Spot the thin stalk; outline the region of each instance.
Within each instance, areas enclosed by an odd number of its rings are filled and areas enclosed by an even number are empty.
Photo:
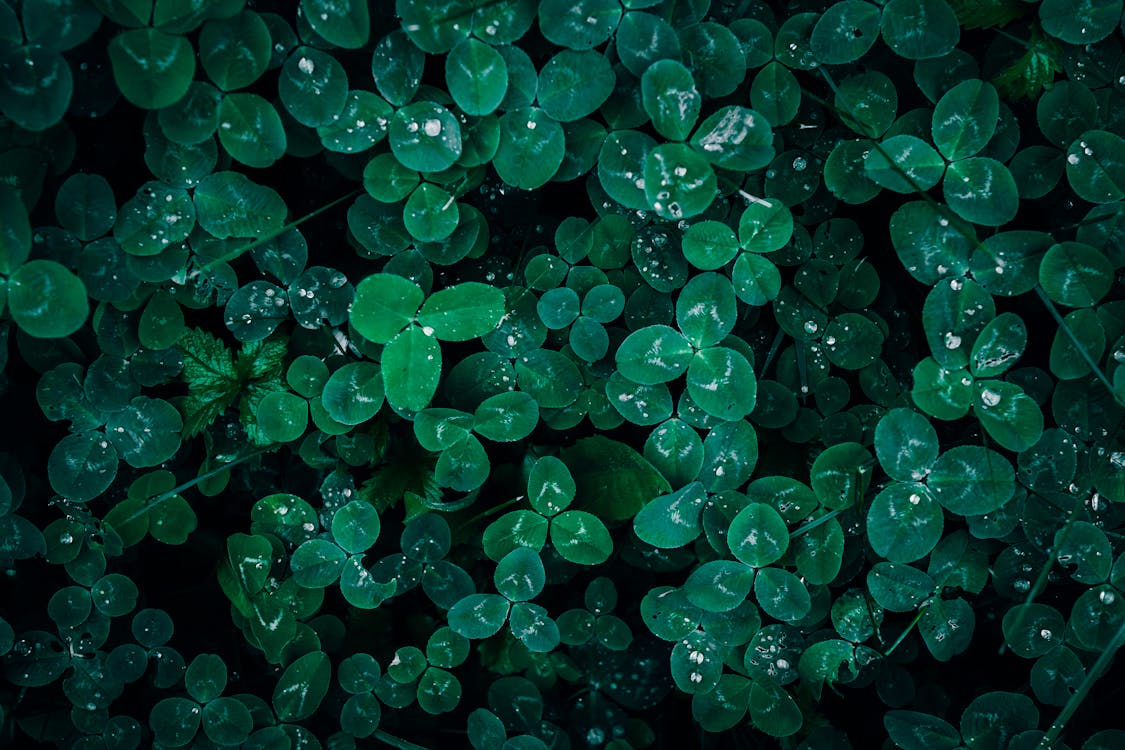
[[[889,657],[894,651],[914,628],[920,620],[929,605],[930,604],[926,603],[918,609],[917,613],[909,624],[884,653],[884,657]]]
[[[427,750],[427,748],[390,734],[382,729],[376,729],[372,736],[384,744],[393,747],[398,748],[398,750]]]
[[[362,189],[358,188],[342,196],[287,224],[275,232],[260,237],[246,244],[208,261],[199,266],[199,271],[205,271],[220,263],[227,262],[235,259],[251,249],[271,241],[279,236],[362,192]]]
[[[258,448],[240,456],[230,462],[217,466],[202,474],[148,500],[143,507],[129,515],[120,523],[125,524],[137,519],[146,514],[151,510],[166,501],[188,489],[197,485],[231,468],[266,452],[277,446],[267,446]]]
[[[1047,750],[1051,749],[1067,723],[1082,703],[1094,684],[1106,669],[1125,639],[1125,623],[1123,623],[1109,643],[1099,656],[1076,692],[1072,695],[1039,743],[1036,750]]]
[[[1055,307],[1053,303],[1037,283],[1034,289],[1048,311],[1077,350],[1080,356],[1090,369],[1094,372],[1096,376],[1116,399],[1116,395],[1112,383],[1066,323],[1064,319]]]
[[[459,528],[462,529],[480,520],[496,513],[524,499],[524,495],[521,495],[482,511],[464,522]]]

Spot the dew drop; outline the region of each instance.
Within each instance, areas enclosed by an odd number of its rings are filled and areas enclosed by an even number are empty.
[[[818,324],[814,321],[809,320],[804,323],[803,328],[806,333],[813,334],[818,331]]]
[[[956,335],[952,332],[946,332],[944,339],[944,343],[947,349],[954,350],[960,347],[962,340],[960,336]]]
[[[442,127],[440,120],[436,118],[431,118],[426,121],[423,126],[423,129],[426,135],[432,137],[436,137],[441,133]]]
[[[986,388],[981,393],[981,400],[986,406],[993,407],[999,404],[1002,396],[996,392]]]
[[[315,63],[310,59],[306,57],[302,57],[298,63],[299,70],[307,75],[312,75],[315,70]]]

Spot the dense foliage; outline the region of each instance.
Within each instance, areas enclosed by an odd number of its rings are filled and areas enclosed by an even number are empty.
[[[1121,750],[1121,680],[1104,679],[1125,639],[1125,149],[1123,0],[302,0],[0,0],[0,377],[5,439],[0,462],[0,743],[3,747],[316,749],[752,747],[931,750]]]

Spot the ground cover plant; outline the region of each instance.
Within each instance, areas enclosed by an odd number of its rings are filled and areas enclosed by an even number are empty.
[[[3,747],[333,749],[729,748],[963,750],[1120,750],[1121,672],[1110,674],[1125,639],[1125,203],[1123,0],[300,0],[0,0],[0,566],[0,743]]]

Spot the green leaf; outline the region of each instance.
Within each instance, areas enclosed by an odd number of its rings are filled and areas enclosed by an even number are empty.
[[[68,177],[59,188],[55,198],[55,211],[61,226],[72,232],[84,243],[97,239],[112,229],[117,217],[116,202],[112,188],[105,178],[97,174],[76,173]],[[12,223],[4,232],[15,240],[26,221],[20,224],[18,215],[13,212]],[[0,257],[19,253],[13,240],[13,251],[0,250]]]
[[[284,155],[287,145],[287,137],[279,115],[269,102],[256,94],[244,93],[234,93],[224,97],[220,106],[218,135],[222,146],[232,158],[250,167],[261,168],[269,167]]]
[[[295,659],[283,672],[273,692],[272,704],[279,720],[285,722],[296,722],[301,721],[313,715],[319,707],[329,688],[331,675],[331,661],[324,651],[313,651]]]
[[[734,489],[749,479],[758,459],[758,445],[757,434],[753,426],[746,420],[741,419],[722,423],[712,427],[704,442],[703,466],[700,472],[701,479],[709,492],[720,492],[724,490]]]
[[[1113,283],[1113,266],[1105,254],[1090,246],[1079,242],[1064,241],[1051,246],[1039,265],[1039,282],[1047,296],[1057,303],[1071,307],[1084,308],[1096,304],[1108,293]]]
[[[692,346],[681,333],[667,325],[655,324],[635,331],[622,342],[615,355],[615,359],[619,372],[627,378],[637,383],[648,385],[667,382],[674,379],[687,370],[694,357]]]
[[[598,565],[606,561],[612,553],[613,547],[612,539],[606,527],[598,517],[588,512],[576,510],[565,510],[550,520],[550,541],[561,557],[571,562],[583,565]]]
[[[983,328],[995,316],[995,304],[991,296],[975,281],[962,279],[951,279],[946,283],[940,283],[930,290],[923,307],[925,319],[926,338],[934,358],[942,365],[948,368],[959,368],[968,365],[972,345]]]
[[[272,188],[256,184],[239,171],[220,171],[208,175],[199,182],[193,195],[198,223],[212,235],[221,239],[232,237],[259,237],[276,235],[283,228],[288,211],[284,199]]]
[[[333,419],[345,425],[358,425],[374,417],[384,402],[384,382],[379,367],[369,362],[349,362],[331,374],[323,386],[321,400],[327,414]]]
[[[973,379],[966,368],[945,369],[930,356],[917,363],[914,369],[911,396],[916,406],[930,416],[947,421],[957,419],[968,413],[973,399]]]
[[[562,408],[573,404],[578,398],[582,383],[582,375],[571,358],[559,352],[545,349],[536,349],[518,358],[516,362],[516,375],[519,389],[531,395],[538,403],[541,409]]]
[[[111,415],[105,425],[110,442],[114,444],[121,458],[134,467],[139,468],[155,466],[171,458],[180,447],[183,425],[179,412],[169,403],[161,399],[140,396],[132,399],[127,407]]]
[[[940,181],[945,170],[945,162],[937,151],[923,140],[915,136],[904,134],[891,136],[872,148],[864,160],[864,172],[867,177],[880,186],[899,193],[912,194],[918,190],[925,191],[933,187]]]
[[[431,102],[418,102],[400,108],[392,119],[389,128],[389,142],[393,153],[403,166],[421,172],[439,172],[453,165],[462,153],[462,137],[459,122],[446,108]]]
[[[645,70],[641,78],[642,103],[657,133],[668,140],[681,141],[687,138],[699,117],[702,99],[690,70],[677,60],[666,59],[656,61]]]
[[[423,290],[411,280],[393,274],[379,273],[367,277],[356,286],[356,295],[351,307],[350,316],[351,323],[360,334],[373,342],[383,344],[389,343],[415,316],[425,297]]]
[[[871,138],[881,137],[894,122],[898,106],[898,95],[893,82],[889,77],[876,71],[868,71],[850,76],[841,81],[835,93],[835,103],[845,124],[858,134]]]
[[[785,737],[795,734],[801,729],[804,719],[800,708],[789,693],[785,689],[769,678],[759,678],[752,681],[748,702],[750,720],[756,728],[768,735],[775,737]]]
[[[480,640],[496,634],[503,626],[508,616],[510,605],[507,599],[497,594],[473,594],[458,601],[448,612],[449,627],[455,632],[467,638]]]
[[[300,46],[291,53],[282,68],[278,81],[278,92],[281,102],[290,115],[300,124],[313,128],[330,124],[341,112],[348,97],[348,79],[345,69],[332,55],[312,47]]]
[[[317,34],[333,45],[347,49],[358,49],[366,45],[370,32],[370,25],[368,4],[362,0],[300,0],[303,16]]]
[[[266,70],[270,61],[272,44],[269,29],[259,14],[251,10],[246,10],[230,18],[208,21],[200,31],[198,42],[200,62],[207,75],[218,88],[224,91],[231,91],[247,87],[256,81]]]
[[[443,189],[429,183],[423,183],[411,193],[403,210],[403,218],[406,229],[417,242],[439,242],[448,238],[459,225],[460,209],[453,196]]]
[[[546,39],[554,44],[576,50],[588,50],[601,44],[610,38],[622,17],[622,9],[617,0],[542,0],[539,9],[539,27]]]
[[[881,13],[879,8],[863,0],[845,0],[834,4],[821,15],[813,29],[809,42],[810,48],[820,63],[828,65],[838,65],[856,61],[868,52],[878,38]]]
[[[916,60],[939,58],[954,49],[960,39],[960,26],[956,15],[945,0],[890,0],[884,7],[881,22],[881,31],[884,42],[899,56],[907,59]]]
[[[790,240],[793,234],[793,218],[789,208],[779,201],[759,200],[751,203],[740,216],[738,231],[740,245],[744,250],[754,253],[769,253],[784,247]]]
[[[963,276],[968,268],[976,237],[974,233],[967,237],[960,227],[950,221],[945,210],[940,206],[921,201],[912,201],[901,206],[892,214],[890,222],[891,241],[904,267],[916,279],[927,285],[933,285],[939,280],[947,276]]]
[[[708,634],[696,631],[676,643],[671,652],[670,661],[671,674],[674,682],[680,691],[693,695],[699,695],[711,692],[719,684],[723,671],[723,662],[718,643]],[[749,591],[750,583],[746,580],[745,589]],[[712,561],[719,563],[727,561]]]
[[[490,559],[498,560],[521,545],[538,551],[545,545],[548,533],[548,520],[538,513],[525,510],[518,510],[504,514],[494,521],[485,529],[482,539],[483,549]]]
[[[777,561],[784,555],[790,544],[789,532],[782,517],[772,506],[760,502],[747,505],[731,520],[727,535],[727,541],[734,556],[742,562],[755,568],[763,568]]]
[[[528,547],[520,546],[505,555],[497,564],[493,578],[497,591],[511,602],[531,601],[542,591],[546,581],[545,569],[538,553]]]
[[[939,717],[917,711],[899,710],[890,710],[883,715],[883,723],[892,741],[903,750],[954,750],[961,745],[961,737],[957,729]]]
[[[950,161],[955,161],[976,155],[985,147],[995,134],[999,118],[999,97],[993,85],[978,79],[971,79],[958,84],[946,92],[936,104],[932,118],[932,132],[934,143],[945,158]]]
[[[869,571],[866,578],[868,589],[873,599],[880,607],[895,612],[911,612],[934,593],[937,584],[929,575],[907,564],[884,562],[877,562]]]
[[[475,39],[470,38],[453,48],[445,58],[445,73],[448,90],[458,107],[470,116],[482,116],[495,111],[505,97],[509,85],[507,64],[502,56],[491,46]]]
[[[622,17],[615,34],[616,50],[625,68],[636,77],[641,77],[652,63],[665,59],[681,59],[680,41],[673,26],[659,16],[638,10],[631,10]]]
[[[832,364],[847,370],[860,370],[876,361],[882,352],[884,337],[883,332],[876,323],[866,316],[858,313],[841,313],[828,324],[822,341],[827,358]]]
[[[471,435],[443,450],[435,467],[435,476],[440,486],[449,487],[460,492],[470,492],[482,486],[489,476],[490,466],[488,456],[480,442],[475,436]]]
[[[334,541],[348,554],[362,553],[372,546],[378,538],[381,530],[381,521],[374,507],[370,503],[363,501],[351,501],[335,512],[331,522],[331,532]]]
[[[290,560],[294,582],[303,588],[322,589],[332,585],[339,577],[344,568],[347,557],[346,553],[339,546],[323,539],[312,539],[300,545],[293,553]]]
[[[897,480],[905,482],[922,480],[928,473],[939,453],[938,436],[932,425],[923,415],[906,408],[897,408],[889,411],[880,419],[875,430],[874,447],[881,466],[888,475]]]
[[[185,687],[192,698],[201,703],[209,702],[221,695],[227,684],[228,676],[226,665],[222,658],[216,654],[208,654],[204,653],[196,656],[188,666],[184,676]]]
[[[1008,168],[1000,162],[986,157],[972,157],[950,164],[943,179],[943,195],[952,210],[965,220],[985,226],[1000,226],[1014,219],[1019,209],[1019,197],[1017,185]]]
[[[705,211],[714,199],[717,192],[717,179],[708,161],[686,145],[667,143],[656,147],[647,153],[644,162],[644,187],[647,203],[660,217],[677,221],[695,216]]]
[[[649,210],[651,206],[645,192],[646,182],[644,170],[648,153],[657,145],[655,140],[648,134],[633,130],[617,130],[609,133],[602,144],[597,159],[598,178],[601,186],[611,198],[627,208],[635,210]]]
[[[828,508],[841,508],[859,505],[870,482],[872,473],[871,467],[874,462],[868,450],[858,443],[844,442],[831,446],[820,453],[813,462],[810,474],[810,485],[819,500]]]
[[[419,326],[411,325],[393,338],[384,349],[381,363],[387,401],[395,408],[416,412],[426,407],[436,391],[441,372],[441,351],[436,339]]]
[[[1089,202],[1101,204],[1121,200],[1125,195],[1125,141],[1119,135],[1102,130],[1091,130],[1084,133],[1068,147],[1066,162],[1066,173],[1069,185],[1079,197]]]
[[[876,495],[868,509],[866,524],[869,542],[876,553],[891,562],[906,563],[915,561],[930,553],[941,537],[944,521],[942,509],[924,485],[904,482],[892,484]]]
[[[778,61],[774,60],[767,64],[755,77],[751,87],[751,105],[754,111],[761,114],[773,128],[789,124],[796,116],[801,102],[801,87],[793,73]]]
[[[154,705],[149,714],[149,725],[152,729],[156,741],[168,747],[180,747],[188,745],[197,733],[201,722],[200,706],[193,701],[179,697],[171,697],[162,699]]]
[[[538,424],[539,418],[539,408],[537,403],[529,394],[519,391],[513,391],[496,394],[484,400],[476,410],[473,416],[473,430],[486,438],[499,442],[511,442],[524,439],[532,433]]]
[[[528,651],[545,654],[554,650],[561,642],[561,636],[557,623],[549,617],[546,609],[538,605],[524,602],[518,602],[512,605],[509,623],[512,634],[521,641]]]
[[[1037,443],[1042,435],[1044,424],[1044,418],[1039,406],[1019,385],[996,380],[984,380],[976,382],[977,398],[973,406],[975,414],[990,437],[1003,447],[1016,452],[1025,451]]]
[[[699,407],[709,415],[725,421],[741,420],[754,410],[757,396],[757,381],[752,366],[740,352],[730,348],[715,346],[697,352],[688,366],[686,381],[688,392]]]
[[[961,515],[980,515],[997,510],[1010,500],[1015,492],[1014,471],[1010,463],[998,453],[987,448],[971,445],[963,445],[952,448],[941,455],[934,464],[928,479],[928,484],[938,502],[949,511]]]
[[[1022,354],[1027,342],[1027,329],[1022,319],[1015,313],[1005,312],[990,321],[979,334],[973,346],[969,361],[970,370],[976,378],[996,377],[1007,371]]]
[[[634,530],[639,538],[646,543],[661,549],[672,549],[685,546],[695,540],[702,531],[701,515],[708,496],[701,483],[695,481],[672,493],[656,497],[642,508],[633,519]]]
[[[212,742],[221,745],[239,745],[247,740],[254,727],[254,721],[249,709],[241,700],[233,697],[220,697],[203,705],[202,722],[204,733]]]
[[[691,225],[684,234],[682,241],[682,247],[685,259],[699,270],[712,271],[722,267],[737,256],[739,248],[739,242],[733,230],[722,222],[711,220],[704,220]]]
[[[1075,45],[1086,45],[1098,42],[1110,35],[1118,27],[1122,14],[1122,0],[1044,0],[1038,8],[1040,21],[1045,32],[1065,42]]]
[[[35,259],[18,266],[7,279],[7,303],[11,316],[23,332],[35,338],[51,339],[64,337],[76,332],[85,323],[89,310],[86,288],[82,281],[64,266],[53,260]]]
[[[776,265],[765,257],[752,253],[743,253],[736,260],[731,272],[732,281],[736,296],[742,301],[751,306],[762,306],[777,298],[782,286],[781,275]]]
[[[1006,744],[1009,739],[1023,731],[1035,729],[1039,724],[1039,712],[1034,701],[1022,693],[992,691],[976,697],[963,711],[960,721],[960,731],[963,743],[971,750],[984,750],[989,747]]]
[[[508,111],[500,119],[500,141],[493,163],[498,175],[506,184],[525,190],[533,190],[543,186],[554,176],[563,162],[566,151],[565,133],[561,125],[542,109],[530,107]]]
[[[775,155],[773,134],[766,116],[747,108],[730,105],[721,108],[706,118],[698,127],[691,140],[691,145],[713,164],[728,169],[748,172],[766,167],[773,159]]]
[[[153,28],[127,29],[109,42],[109,53],[114,79],[123,96],[134,105],[144,109],[159,109],[177,103],[187,92],[195,73],[195,54],[190,42],[185,37],[165,33]]]
[[[495,287],[480,282],[463,282],[436,292],[426,299],[418,312],[417,319],[426,335],[432,335],[441,340],[454,341],[466,341],[482,336],[496,328],[505,310],[505,300],[502,292]]]
[[[692,716],[706,732],[721,732],[733,728],[741,722],[746,712],[752,682],[741,675],[729,673],[723,673],[714,689],[706,693],[697,693],[693,695],[692,706]]]
[[[539,72],[537,99],[541,108],[549,116],[559,122],[573,122],[593,113],[613,94],[616,79],[612,66],[603,54],[592,50],[562,50],[548,60]]]

